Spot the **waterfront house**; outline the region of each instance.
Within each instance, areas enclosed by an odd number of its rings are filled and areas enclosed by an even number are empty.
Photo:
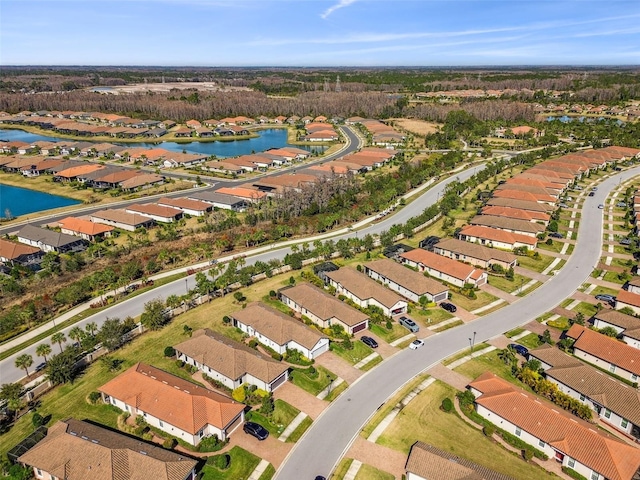
[[[113,226],[113,227],[132,232],[139,228],[151,228],[155,223],[153,219],[136,213],[130,213],[122,209],[105,209],[91,214],[90,219],[93,222]]]
[[[87,243],[84,239],[78,237],[55,231],[30,225],[26,225],[17,232],[17,238],[19,242],[38,248],[45,252],[67,253],[82,251],[86,249]]]
[[[91,242],[97,240],[98,238],[103,239],[107,237],[110,237],[114,229],[114,227],[74,217],[67,217],[58,222],[62,233],[77,236]]]

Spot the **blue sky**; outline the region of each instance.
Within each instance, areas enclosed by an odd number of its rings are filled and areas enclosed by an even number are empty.
[[[0,0],[0,65],[140,65],[237,66],[387,66],[500,65],[597,65],[640,64],[640,0],[470,0],[146,0]]]

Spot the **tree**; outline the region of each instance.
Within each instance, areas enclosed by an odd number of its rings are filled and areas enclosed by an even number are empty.
[[[28,368],[33,364],[33,358],[31,355],[27,354],[22,354],[16,358],[15,363],[16,368],[20,368],[25,370],[27,377],[29,376]]]
[[[69,338],[75,342],[81,342],[87,334],[78,326],[74,326],[69,332]]]
[[[541,336],[540,338],[542,342],[548,344],[553,345],[554,342],[553,341],[551,337],[551,333],[550,333],[549,329],[545,329],[545,330]]]
[[[73,368],[75,361],[75,355],[72,348],[52,357],[48,363],[47,370],[49,380],[54,384],[63,384],[72,381],[74,377]]]
[[[97,335],[97,339],[103,344],[101,345],[111,351],[115,350],[123,344],[123,336],[125,332],[125,329],[123,324],[119,318],[107,318],[104,322]]]
[[[96,333],[98,330],[97,323],[95,322],[89,322],[85,327],[86,332],[92,337],[95,337]]]
[[[514,365],[514,364],[517,360],[513,348],[509,347],[508,348],[502,349],[498,352],[498,358],[503,361],[506,365]]]
[[[17,414],[22,406],[21,399],[24,389],[22,385],[18,383],[10,383],[4,384],[0,387],[0,399],[6,401],[9,409]]]
[[[58,332],[54,334],[53,334],[51,338],[52,343],[57,343],[59,346],[61,354],[63,350],[62,346],[62,343],[66,343],[67,339],[63,332]]]
[[[47,356],[51,354],[52,350],[50,345],[45,343],[38,345],[36,349],[36,355],[37,355],[44,358],[45,362],[47,362]]]
[[[166,317],[164,313],[165,304],[162,300],[158,298],[145,303],[143,312],[141,315],[141,323],[150,330],[159,330],[166,322]]]
[[[264,396],[262,399],[262,404],[260,409],[260,413],[265,414],[263,415],[269,416],[274,412],[275,406],[272,394],[271,394]]]
[[[583,326],[585,325],[585,320],[584,315],[582,312],[578,312],[572,321],[572,324],[577,324]]]
[[[614,328],[610,326],[607,326],[599,330],[600,333],[613,338],[617,338],[618,334],[618,331]]]

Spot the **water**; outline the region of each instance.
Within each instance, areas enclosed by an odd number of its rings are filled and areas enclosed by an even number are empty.
[[[588,117],[582,116],[576,117],[572,117],[565,115],[561,116],[548,116],[545,121],[551,122],[556,120],[565,123],[570,123],[576,121],[583,123],[585,122],[588,123],[600,122],[606,119],[605,117]],[[625,122],[619,119],[614,122],[619,126],[625,125]]]
[[[266,129],[257,132],[259,137],[241,140],[229,141],[178,143],[173,142],[149,143],[134,143],[120,144],[116,142],[109,142],[115,144],[134,147],[159,147],[172,151],[214,155],[219,158],[230,157],[260,152],[273,148],[279,148],[287,146],[292,146],[305,149],[312,152],[323,152],[325,147],[316,146],[306,147],[290,145],[287,142],[287,129]],[[37,141],[64,141],[69,142],[70,140],[57,137],[39,135],[15,129],[0,129],[0,140],[19,141],[30,143]],[[82,138],[78,141],[87,141]]]
[[[79,204],[80,202],[70,198],[49,194],[27,189],[0,184],[0,218],[5,218],[8,209],[10,215],[14,217],[55,208]]]

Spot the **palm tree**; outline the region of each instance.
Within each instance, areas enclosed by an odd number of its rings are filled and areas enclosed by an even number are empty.
[[[44,358],[45,362],[47,362],[47,356],[51,354],[52,350],[50,345],[45,343],[44,344],[40,344],[36,349],[36,355],[37,355]]]
[[[516,361],[516,356],[515,356],[513,348],[510,347],[506,347],[508,348],[503,349],[498,352],[498,358],[503,361],[506,365],[513,365]]]
[[[92,337],[94,337],[98,329],[97,323],[95,322],[89,322],[85,327],[86,332]]]
[[[16,368],[23,368],[25,371],[28,378],[29,375],[28,369],[33,363],[33,359],[31,355],[27,354],[22,354],[16,358],[15,363]]]
[[[65,343],[67,340],[63,332],[58,332],[54,334],[53,334],[51,338],[52,343],[57,343],[59,346],[61,354],[63,350],[62,347],[62,343]]]
[[[80,342],[84,337],[86,335],[84,331],[78,326],[74,326],[70,331],[69,334],[69,338],[76,342]]]

